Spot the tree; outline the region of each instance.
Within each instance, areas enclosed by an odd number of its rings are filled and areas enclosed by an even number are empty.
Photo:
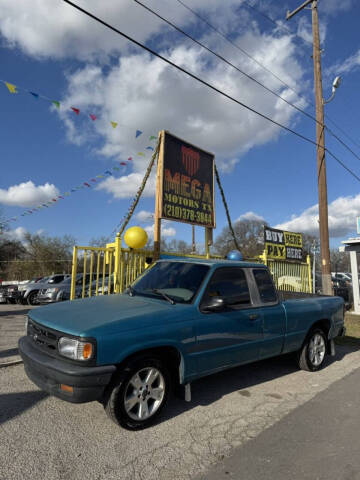
[[[351,271],[350,260],[350,256],[348,252],[340,252],[336,249],[332,249],[330,252],[331,271],[336,273],[337,272],[349,272]]]
[[[7,278],[14,280],[23,280],[41,276],[46,276],[55,273],[71,273],[72,257],[72,248],[75,243],[75,239],[73,237],[66,235],[62,237],[50,237],[43,235],[26,233],[22,246],[22,253],[20,258],[14,258],[7,264],[6,273]]]
[[[233,225],[234,232],[241,252],[245,258],[252,258],[263,253],[264,247],[264,227],[268,224],[264,221],[253,219],[237,220]],[[229,227],[225,227],[215,241],[214,246],[216,253],[222,256],[226,256],[230,251],[235,249],[234,241],[230,231]]]

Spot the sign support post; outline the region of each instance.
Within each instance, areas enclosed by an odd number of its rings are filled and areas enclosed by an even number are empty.
[[[157,170],[156,186],[155,205],[155,211],[154,234],[154,261],[158,260],[160,257],[161,233],[161,208],[162,194],[163,172],[164,142],[164,133],[163,129],[159,134],[159,140],[160,144],[158,157]]]

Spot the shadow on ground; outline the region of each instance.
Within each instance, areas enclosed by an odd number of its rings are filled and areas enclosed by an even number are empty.
[[[4,310],[0,311],[0,317],[3,316],[21,316],[26,315],[29,311],[31,309],[27,308],[22,309],[16,310],[17,309],[9,310]]]
[[[200,405],[205,406],[215,402],[224,396],[237,391],[241,395],[245,397],[250,397],[252,393],[246,389],[256,385],[266,383],[278,378],[295,373],[298,370],[293,353],[282,356],[264,360],[254,363],[237,367],[197,380],[192,383],[192,400],[189,404],[180,398],[176,398],[172,400],[159,422],[172,418]],[[358,350],[351,345],[338,347],[335,358],[328,356],[325,364],[325,368],[335,362],[341,361],[346,355]],[[275,391],[270,396],[279,399],[283,398]]]
[[[0,351],[0,359],[2,358],[9,357],[13,356],[18,355],[18,348],[11,348],[9,349]]]
[[[26,392],[14,393],[0,394],[0,425],[20,415],[24,412],[31,408],[44,399],[49,395],[41,391],[30,391]]]

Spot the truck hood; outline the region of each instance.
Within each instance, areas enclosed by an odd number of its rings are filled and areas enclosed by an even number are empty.
[[[173,313],[179,313],[179,309],[190,306],[182,304],[172,305],[166,301],[161,299],[138,296],[131,297],[126,294],[119,295],[101,296],[62,302],[36,308],[29,312],[29,318],[47,327],[76,336],[98,336],[106,331],[107,335],[112,332],[140,329],[163,321],[164,317],[168,318]]]

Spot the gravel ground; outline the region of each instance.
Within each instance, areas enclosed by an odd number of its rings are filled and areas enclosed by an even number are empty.
[[[360,350],[350,346],[338,346],[336,358],[329,358],[326,368],[316,374],[296,370],[292,358],[287,356],[233,369],[195,382],[192,389],[193,399],[190,404],[174,398],[162,419],[152,428],[138,432],[130,432],[119,428],[108,420],[101,405],[95,402],[81,405],[74,405],[46,395],[28,380],[21,365],[0,369],[0,480],[67,479],[166,480],[190,480],[231,454],[235,448],[243,445],[330,386],[355,370],[360,365]]]

